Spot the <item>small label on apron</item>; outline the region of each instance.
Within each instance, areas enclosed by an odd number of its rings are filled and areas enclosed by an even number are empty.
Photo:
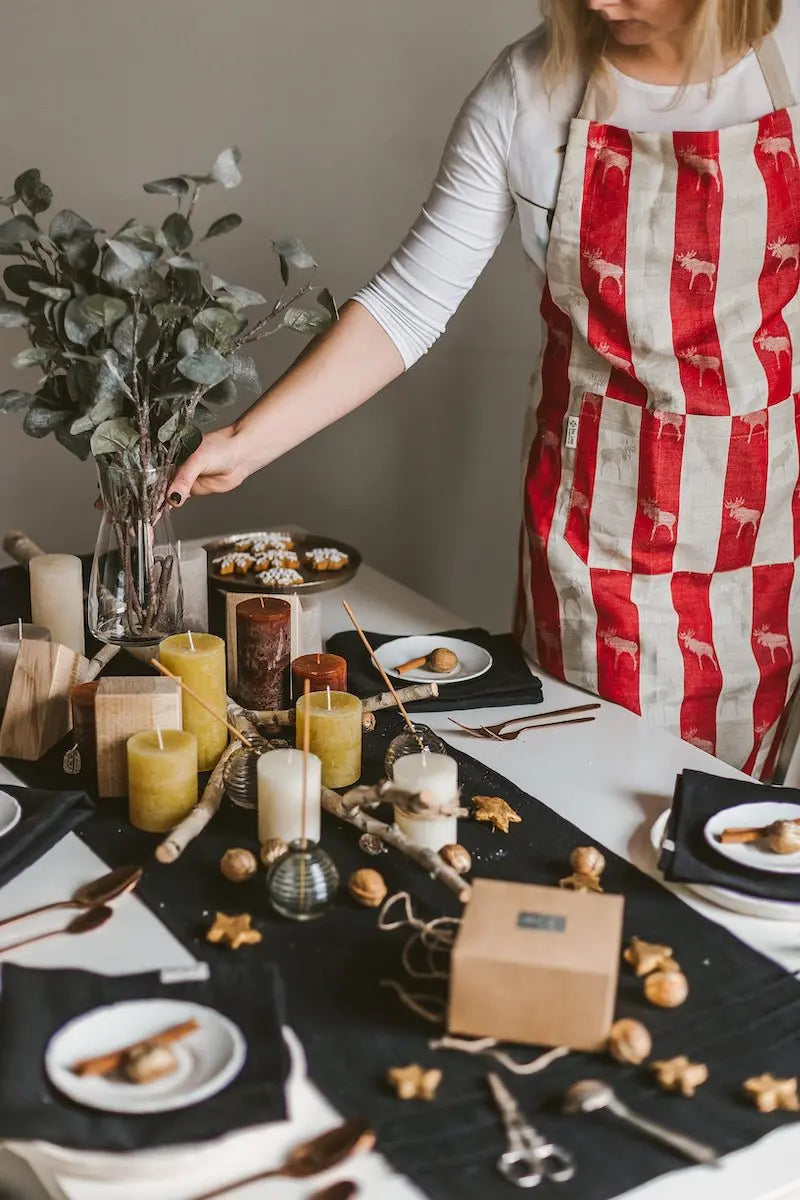
[[[568,416],[565,437],[565,448],[572,450],[577,449],[578,440],[579,416]]]

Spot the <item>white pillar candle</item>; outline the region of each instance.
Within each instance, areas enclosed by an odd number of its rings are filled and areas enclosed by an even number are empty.
[[[282,838],[287,844],[302,837],[303,752],[292,749],[281,749],[266,752],[259,759],[257,765],[258,795],[258,837],[262,844],[272,838]],[[321,762],[317,756],[309,753],[307,768],[306,821],[305,836],[312,841],[319,842],[321,822]]]
[[[183,594],[184,627],[195,632],[208,632],[207,554],[203,546],[187,546],[179,543],[179,561]]]
[[[18,622],[0,626],[0,707],[4,706],[7,701],[14,669],[19,651],[20,637],[29,640],[35,640],[50,641],[50,633],[49,629],[36,625]]]
[[[80,654],[85,654],[84,625],[84,601],[81,562],[76,556],[64,554],[48,554],[34,557],[29,563],[32,620],[33,624],[49,628],[52,642],[62,644]]]
[[[447,755],[426,753],[403,756],[394,761],[392,772],[393,782],[403,789],[415,792],[426,791],[433,801],[441,805],[457,805],[458,793],[457,763]],[[438,852],[442,846],[458,842],[457,818],[453,815],[406,814],[395,808],[394,812],[395,822],[400,830],[415,844]]]
[[[301,612],[299,643],[297,654],[292,657],[299,657],[304,655],[322,653],[323,647],[321,629],[321,602],[318,597],[310,596],[300,598]]]

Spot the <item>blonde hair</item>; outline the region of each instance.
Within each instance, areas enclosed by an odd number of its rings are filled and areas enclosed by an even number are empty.
[[[700,80],[709,81],[727,67],[736,56],[740,57],[774,30],[781,16],[783,0],[699,0],[691,21],[685,76],[681,90],[688,84]],[[599,14],[588,10],[586,0],[543,0],[542,6],[549,42],[543,66],[543,77],[550,91],[576,71],[588,78],[599,62],[606,44],[607,28]]]

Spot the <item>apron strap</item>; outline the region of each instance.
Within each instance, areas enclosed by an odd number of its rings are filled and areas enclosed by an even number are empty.
[[[754,50],[775,111],[779,111],[795,106],[795,97],[784,62],[774,38],[770,33]],[[604,102],[602,68],[592,72],[587,83],[578,117],[578,119],[600,121]]]

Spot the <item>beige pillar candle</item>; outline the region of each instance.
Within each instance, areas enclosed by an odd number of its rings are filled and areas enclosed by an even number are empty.
[[[226,711],[225,643],[222,639],[210,634],[186,632],[168,637],[160,643],[158,654],[160,660],[171,672],[179,677],[224,719]],[[182,692],[183,728],[197,737],[198,749],[198,767],[200,771],[212,770],[227,745],[228,732],[224,724],[195,701],[186,692]]]
[[[295,749],[278,749],[261,755],[257,764],[258,794],[258,837],[262,844],[272,838],[281,838],[288,844],[302,837],[303,752]],[[307,769],[306,838],[318,842],[320,838],[321,816],[321,762],[315,755],[309,753]]]
[[[309,719],[310,737],[310,751],[321,760],[322,785],[332,788],[346,787],[358,781],[361,772],[362,730],[362,703],[358,697],[346,693],[327,690],[299,697],[296,704],[296,746],[302,747],[305,720]]]
[[[12,624],[0,626],[0,707],[4,707],[7,701],[14,669],[18,654],[21,639],[50,641],[50,630],[44,627],[17,621]]]
[[[29,567],[32,620],[33,624],[49,628],[53,642],[62,644],[80,654],[85,654],[85,640],[84,633],[85,611],[81,562],[76,556],[64,554],[44,554],[31,559]]]
[[[421,754],[405,755],[395,760],[392,770],[393,783],[409,791],[426,791],[437,803],[458,805],[458,780],[457,763],[447,755],[426,752]],[[394,813],[396,826],[416,845],[438,852],[442,846],[458,842],[457,820],[455,816],[428,816],[424,814],[406,814],[395,808]]]
[[[193,734],[178,730],[148,730],[132,735],[127,742],[129,813],[130,823],[138,829],[155,833],[168,832],[190,812],[198,801],[198,743]]]

